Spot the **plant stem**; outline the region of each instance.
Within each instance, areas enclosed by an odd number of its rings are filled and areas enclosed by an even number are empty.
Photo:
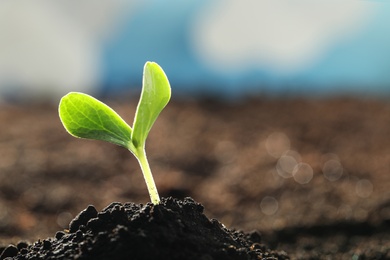
[[[160,203],[160,198],[153,178],[148,161],[146,155],[145,149],[144,148],[141,148],[137,149],[137,158],[143,173],[143,174],[147,187],[151,200],[154,205],[156,205]]]

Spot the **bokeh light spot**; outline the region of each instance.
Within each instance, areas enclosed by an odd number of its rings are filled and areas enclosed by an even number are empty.
[[[266,215],[274,215],[277,211],[279,207],[278,202],[274,197],[270,196],[267,196],[263,198],[260,204],[261,211]]]
[[[330,159],[323,164],[322,170],[325,178],[332,182],[337,180],[340,179],[343,174],[343,168],[341,164],[338,160],[334,159]]]
[[[362,179],[357,182],[355,187],[355,191],[357,195],[358,196],[362,198],[367,198],[372,194],[373,190],[373,185],[370,181],[366,179]]]
[[[284,178],[291,178],[293,175],[294,168],[297,166],[301,159],[300,154],[294,151],[287,151],[280,157],[276,165],[276,169],[279,175]]]
[[[57,223],[61,228],[65,229],[69,228],[69,224],[73,218],[72,214],[69,212],[61,212],[57,217]]]
[[[266,140],[265,145],[268,153],[272,156],[276,158],[279,158],[282,154],[290,149],[290,141],[289,139],[284,133],[280,132],[275,132],[271,134],[270,134]]]
[[[298,163],[294,168],[292,174],[294,178],[295,181],[301,184],[306,184],[310,182],[313,177],[313,170],[311,166],[309,164],[305,163]]]

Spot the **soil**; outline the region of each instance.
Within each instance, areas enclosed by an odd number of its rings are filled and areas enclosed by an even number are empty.
[[[130,239],[141,233],[131,233],[133,222],[107,226],[112,234],[92,239],[93,224],[74,224],[80,212],[94,212],[87,220],[96,219],[114,210],[136,222],[149,219],[142,227],[148,235],[158,228],[157,222],[170,223],[161,220],[160,214],[168,216],[178,226],[177,213],[193,219],[183,226],[190,227],[192,222],[229,236],[214,241],[220,245],[215,247],[231,257],[270,257],[298,259],[390,259],[390,137],[390,103],[386,100],[338,97],[323,99],[289,99],[251,98],[232,103],[225,103],[212,100],[173,100],[158,119],[149,136],[146,149],[160,195],[165,198],[163,205],[155,207],[148,203],[149,197],[136,159],[125,149],[101,142],[76,139],[66,133],[58,118],[56,104],[1,104],[0,113],[0,242],[4,256],[43,250],[56,247],[60,242],[76,243],[85,251],[77,251],[78,255],[92,256],[94,243],[111,244],[120,235]],[[105,100],[130,123],[136,107],[136,100]],[[183,240],[179,247],[187,249],[195,245]],[[207,251],[207,255],[218,257],[217,251]],[[190,214],[184,212],[185,205],[193,209]],[[87,241],[82,248],[79,238]],[[170,239],[162,239],[160,243],[169,243]],[[171,235],[184,239],[178,232]]]
[[[170,198],[162,200],[160,204],[155,206],[150,203],[144,206],[132,203],[113,203],[98,213],[92,205],[83,211],[70,223],[69,232],[57,232],[54,238],[49,238],[30,245],[24,244],[16,246],[10,246],[6,248],[0,258],[13,257],[13,259],[136,259],[232,259],[289,259],[284,252],[279,253],[270,251],[266,246],[261,244],[261,237],[259,233],[253,232],[247,235],[241,232],[229,230],[216,220],[209,220],[203,213],[203,206],[188,197],[183,201]]]

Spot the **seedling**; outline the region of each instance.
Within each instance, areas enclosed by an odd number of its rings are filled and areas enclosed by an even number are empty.
[[[152,126],[160,113],[169,101],[171,96],[171,90],[169,82],[163,70],[157,63],[151,62],[146,62],[143,73],[143,84],[140,98],[134,118],[133,127],[131,127],[110,107],[98,100],[86,94],[75,92],[70,92],[61,99],[59,106],[59,115],[62,123],[68,133],[74,137],[107,141],[128,149],[137,158],[144,176],[151,200],[154,205],[159,204],[160,200],[145,152],[145,142]]]

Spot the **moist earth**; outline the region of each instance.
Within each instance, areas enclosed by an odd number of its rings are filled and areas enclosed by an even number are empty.
[[[188,196],[204,205],[204,215],[216,219],[230,229],[241,230],[248,235],[253,229],[261,232],[261,244],[277,252],[285,251],[291,259],[390,259],[390,137],[390,103],[384,99],[343,97],[315,98],[249,98],[233,102],[222,102],[211,99],[178,101],[174,96],[152,128],[147,141],[146,150],[160,196],[167,198],[171,196],[181,200]],[[149,196],[137,161],[127,150],[104,142],[76,139],[67,134],[58,118],[57,104],[17,104],[4,102],[0,106],[0,244],[5,248],[10,244],[15,245],[8,250],[15,252],[40,240],[41,246],[54,245],[56,233],[72,236],[77,233],[68,232],[70,222],[84,209],[91,205],[99,212],[114,201],[119,201],[123,208],[129,200],[137,205],[148,203]],[[132,123],[137,101],[123,95],[123,99],[105,99],[127,122]]]
[[[289,259],[285,252],[277,252],[269,250],[265,245],[261,244],[261,236],[257,231],[247,234],[225,228],[220,222],[214,219],[210,220],[203,214],[203,206],[190,198],[179,200],[170,197],[166,199],[164,197],[159,205],[148,204],[144,206],[139,204],[129,203],[124,204],[118,203],[112,203],[100,212],[90,205],[75,218],[71,221],[68,232],[57,232],[54,238],[48,238],[29,245],[23,243],[5,248],[0,259],[17,259],[21,260],[34,259],[149,259],[238,259]]]

